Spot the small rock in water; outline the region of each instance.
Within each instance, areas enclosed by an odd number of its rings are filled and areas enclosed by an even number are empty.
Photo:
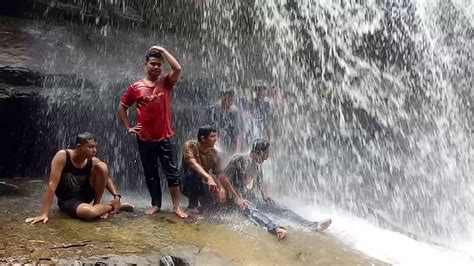
[[[190,264],[180,257],[172,256],[167,255],[160,258],[160,266],[185,266],[190,265]]]
[[[311,260],[311,253],[303,252],[299,252],[297,255],[298,259],[303,262],[307,262]]]

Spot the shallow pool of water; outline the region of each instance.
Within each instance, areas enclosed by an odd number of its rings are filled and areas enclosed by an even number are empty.
[[[162,255],[172,255],[184,258],[189,263],[199,265],[314,265],[378,265],[382,263],[355,251],[342,243],[329,232],[325,234],[317,234],[291,229],[289,237],[282,241],[277,241],[275,237],[258,228],[237,214],[224,218],[225,223],[216,223],[216,219],[196,219],[191,222],[178,219],[168,212],[166,205],[163,212],[153,216],[145,216],[143,203],[147,200],[130,196],[127,200],[137,201],[138,208],[135,213],[121,213],[109,218],[87,222],[72,219],[61,213],[54,204],[48,224],[31,225],[24,223],[24,219],[30,216],[39,214],[43,192],[47,181],[30,179],[0,180],[18,187],[16,193],[4,194],[0,199],[0,236],[0,262],[30,262],[49,261],[62,263],[87,262],[98,262],[157,263]],[[124,193],[124,201],[131,194]]]

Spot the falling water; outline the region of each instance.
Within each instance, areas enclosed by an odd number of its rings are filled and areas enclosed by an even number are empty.
[[[216,40],[233,61],[223,66],[228,78],[246,86],[258,77],[284,89],[285,100],[276,129],[280,135],[276,138],[273,163],[275,175],[269,176],[282,194],[295,196],[307,202],[316,202],[346,210],[363,217],[382,218],[397,230],[434,242],[453,241],[464,239],[472,234],[473,203],[472,127],[474,123],[472,118],[474,94],[472,90],[473,4],[468,1],[284,1],[230,2],[218,5],[208,1],[202,24],[206,31],[203,35]]]
[[[131,29],[83,26],[70,32],[72,26],[57,26],[57,31],[44,32],[39,26],[31,26],[31,34],[43,34],[46,45],[58,47],[46,56],[42,68],[50,72],[74,74],[74,84],[54,83],[45,91],[50,107],[41,122],[55,138],[56,148],[67,144],[77,131],[90,130],[99,136],[102,157],[110,163],[112,174],[127,188],[144,188],[134,140],[124,134],[116,116],[118,100],[128,84],[142,75],[143,52],[152,44],[161,43],[175,54],[185,69],[183,80],[176,90],[174,100],[174,125],[180,140],[192,138],[200,121],[200,110],[215,100],[219,89],[229,85],[238,86],[241,95],[253,81],[264,79],[269,85],[282,87],[284,94],[284,104],[278,110],[271,166],[266,177],[279,195],[299,199],[305,206],[314,204],[346,212],[423,241],[453,245],[458,242],[472,243],[474,215],[474,166],[471,159],[474,154],[472,134],[474,93],[472,89],[474,20],[472,2],[467,0],[333,1],[290,0],[254,1],[146,1],[143,10],[145,23],[152,33]]]
[[[474,99],[472,72],[473,62],[474,5],[469,1],[277,1],[233,2],[209,7],[214,10],[208,14],[206,24],[218,24],[209,31],[228,51],[234,62],[229,72],[242,84],[248,84],[253,79],[262,77],[285,91],[285,102],[275,129],[279,134],[274,142],[273,175],[267,176],[282,195],[300,198],[302,202],[334,207],[374,221],[381,226],[404,233],[421,240],[436,243],[473,242],[474,190],[472,157],[474,153],[472,130],[474,125],[472,104]],[[240,77],[234,73],[245,72]]]
[[[398,224],[400,230],[418,235],[423,239],[439,242],[464,239],[472,234],[473,210],[473,166],[469,159],[473,151],[471,129],[473,124],[471,103],[473,99],[471,73],[473,65],[472,49],[473,25],[472,8],[465,8],[467,2],[457,1],[445,2],[371,1],[361,4],[356,1],[301,1],[289,11],[284,8],[286,1],[259,3],[258,17],[262,17],[263,30],[276,42],[268,42],[265,49],[267,65],[272,66],[272,74],[290,95],[283,116],[281,143],[286,143],[276,159],[291,163],[279,163],[283,176],[273,176],[285,193],[297,195],[301,198],[334,205],[361,216],[380,215],[380,211],[389,215],[391,222]]]

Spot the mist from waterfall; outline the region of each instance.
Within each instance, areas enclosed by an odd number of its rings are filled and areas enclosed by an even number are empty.
[[[223,67],[239,84],[250,84],[250,80],[264,77],[269,84],[284,88],[285,102],[277,131],[281,134],[275,141],[273,165],[273,175],[268,176],[281,194],[349,211],[359,216],[375,218],[389,226],[425,240],[437,242],[464,240],[472,235],[474,207],[473,165],[471,157],[474,153],[472,134],[473,94],[473,3],[468,1],[256,1],[249,9],[244,2],[215,5],[209,1],[207,7],[211,9],[203,20],[208,29],[207,33],[223,47],[234,62]],[[247,28],[241,26],[244,19],[253,20]],[[257,73],[246,77],[245,71]]]
[[[144,13],[168,13],[169,25],[162,20],[148,22],[152,32],[124,29],[83,27],[71,33],[70,26],[58,26],[57,30],[45,30],[38,26],[30,26],[29,33],[46,40],[44,45],[54,47],[54,52],[46,55],[41,68],[52,73],[73,73],[78,80],[73,91],[70,84],[55,84],[44,91],[50,107],[39,124],[47,124],[47,134],[37,142],[54,138],[54,149],[67,145],[77,131],[89,130],[99,136],[99,153],[109,164],[113,176],[127,189],[143,188],[143,178],[134,139],[124,134],[117,117],[118,99],[130,82],[141,77],[144,52],[151,44],[160,43],[176,55],[184,69],[183,80],[177,89],[173,100],[174,126],[180,141],[193,137],[200,122],[200,110],[217,99],[218,91],[230,84],[237,87],[241,96],[255,80],[264,80],[272,86],[282,87],[284,94],[284,103],[280,110],[269,168],[266,177],[278,195],[295,199],[305,205],[317,205],[347,212],[423,241],[447,244],[461,241],[472,243],[474,219],[473,108],[473,70],[474,4],[470,0],[398,1],[261,0],[251,1],[175,1],[166,9],[160,1],[146,1]]]

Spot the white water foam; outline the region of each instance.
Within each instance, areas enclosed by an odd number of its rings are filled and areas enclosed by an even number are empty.
[[[314,206],[305,205],[301,202],[293,199],[285,198],[283,201],[287,207],[291,208],[306,219],[314,221],[330,217],[333,221],[328,233],[336,237],[353,248],[381,261],[396,265],[474,265],[474,242],[466,242],[448,246],[439,246],[415,240],[401,233],[383,229],[365,220],[345,212]]]

